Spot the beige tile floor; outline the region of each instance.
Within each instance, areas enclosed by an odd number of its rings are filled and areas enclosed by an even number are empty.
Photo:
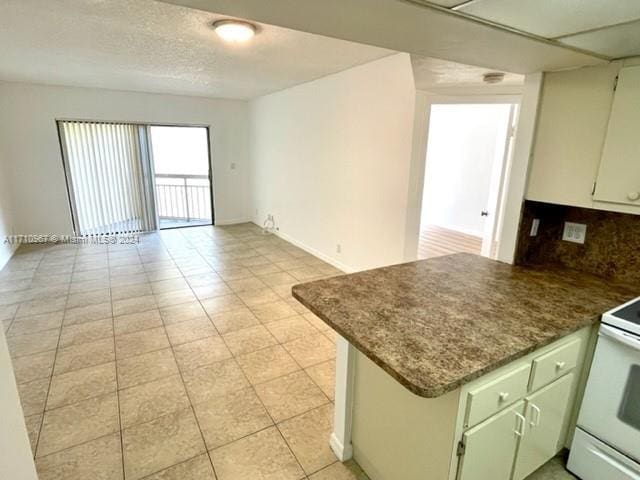
[[[223,227],[197,227],[140,236],[138,245],[57,245],[22,247],[0,274],[0,316],[6,332],[40,480],[179,479],[183,480],[296,479],[366,479],[356,464],[339,464],[327,445],[332,422],[335,351],[333,331],[289,295],[292,284],[341,273],[333,267],[274,236],[266,236],[252,224]]]
[[[256,225],[246,224],[223,227],[197,227],[141,236],[138,245],[57,245],[22,247],[0,274],[0,317],[6,333],[40,480],[213,480],[302,479],[323,480],[364,480],[368,478],[355,463],[338,463],[328,446],[333,410],[335,358],[334,332],[290,296],[292,284],[341,273],[331,266],[276,237],[263,235]],[[535,480],[570,478],[557,458],[530,477]]]

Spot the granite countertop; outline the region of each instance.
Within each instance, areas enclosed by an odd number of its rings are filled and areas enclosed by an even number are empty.
[[[626,286],[616,285],[594,276],[568,269],[515,266],[464,253],[387,267],[295,285],[292,289],[293,296],[301,302],[359,350],[412,392],[423,397],[438,397],[484,374],[583,327],[599,321],[602,313],[640,294]]]

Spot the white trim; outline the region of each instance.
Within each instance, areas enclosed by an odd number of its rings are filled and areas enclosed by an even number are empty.
[[[426,152],[428,140],[428,129],[430,112],[429,99],[429,93],[417,90],[415,99],[411,162],[410,166],[405,227],[405,237],[403,257],[405,262],[415,261],[417,257],[420,229],[423,192],[426,163]]]
[[[334,430],[330,438],[330,446],[340,461],[345,461],[351,458],[353,454],[353,450],[351,440],[354,397],[355,371],[355,358],[356,350],[347,340],[340,336],[336,337],[336,370],[334,410]]]
[[[344,462],[352,458],[353,454],[353,449],[351,444],[348,444],[346,448],[343,444],[338,438],[335,432],[331,432],[329,443],[334,454],[335,454],[339,461]]]
[[[426,165],[429,126],[431,106],[445,104],[511,104],[522,105],[523,96],[510,94],[478,95],[440,95],[418,90],[416,94],[413,135],[413,141],[407,215],[406,219],[404,261],[413,261],[417,259],[418,246],[422,209],[422,205]],[[504,184],[504,199],[508,196],[511,186],[507,180]],[[502,244],[501,231],[497,232],[494,244]],[[496,212],[499,214],[492,217],[497,224],[499,218],[504,218],[504,212]],[[472,235],[482,237],[484,234],[470,233]],[[527,92],[526,85],[523,91]],[[453,230],[460,230],[458,227]]]
[[[357,270],[313,248],[278,230],[273,233],[277,236],[301,249],[314,256],[319,258],[329,264],[341,270],[346,273],[352,273]]]
[[[532,153],[538,109],[543,78],[543,73],[539,72],[526,75],[519,116],[516,131],[511,164],[507,173],[504,207],[502,214],[502,226],[497,236],[498,242],[497,259],[504,262],[513,263],[516,249],[518,232],[528,175],[530,159]]]
[[[214,227],[215,226],[223,226],[239,224],[244,223],[255,223],[252,219],[248,219],[244,218],[245,219],[237,219],[221,220],[215,219]]]
[[[463,94],[457,95],[448,95],[432,94],[426,91],[422,91],[421,93],[426,96],[428,106],[442,104],[514,104],[512,103],[520,104],[522,95],[507,94],[481,95],[467,95]]]

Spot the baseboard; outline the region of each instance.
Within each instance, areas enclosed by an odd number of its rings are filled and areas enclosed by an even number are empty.
[[[275,235],[290,243],[312,255],[324,261],[346,273],[352,273],[356,271],[355,269],[321,252],[316,249],[305,244],[292,237],[291,236],[280,231],[275,231]]]
[[[330,447],[338,459],[342,462],[346,461],[352,458],[353,454],[353,449],[351,444],[345,446],[338,438],[333,432],[330,437]]]
[[[239,219],[227,220],[229,219],[221,220],[215,219],[214,221],[214,225],[217,226],[222,226],[238,224],[249,223],[254,223],[251,219],[247,219],[245,218],[243,219]]]
[[[4,267],[11,259],[17,250],[19,245],[16,243],[9,243],[10,247],[8,250],[8,255],[5,256],[7,257],[0,257],[0,269],[1,271]]]

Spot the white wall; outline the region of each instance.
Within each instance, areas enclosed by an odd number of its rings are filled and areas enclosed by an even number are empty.
[[[6,237],[14,233],[15,217],[13,207],[13,191],[10,180],[11,172],[9,162],[1,141],[0,142],[0,270],[4,266],[14,252],[16,245],[5,242]]]
[[[277,226],[284,237],[347,269],[361,269],[403,261],[414,114],[415,92],[409,54],[398,54],[251,101],[251,136],[252,182],[254,222],[261,224],[268,213],[274,214]],[[336,251],[336,244],[341,244],[341,254]]]
[[[34,463],[32,459],[32,453],[15,379],[3,327],[0,329],[0,458],[0,478],[10,480],[37,480],[37,476]]]
[[[433,224],[479,237],[483,236],[486,217],[480,215],[481,211],[488,207],[494,163],[502,162],[510,111],[510,104],[436,104],[431,106],[426,160],[425,183],[423,192],[422,225]]]
[[[13,170],[10,180],[18,197],[14,203],[16,228],[17,233],[70,233],[72,228],[55,120],[59,118],[210,125],[215,197],[216,223],[231,223],[249,220],[248,127],[248,104],[242,101],[188,97],[105,90],[10,83],[0,83],[0,143],[4,144],[4,152]],[[235,170],[230,169],[235,162]]]

